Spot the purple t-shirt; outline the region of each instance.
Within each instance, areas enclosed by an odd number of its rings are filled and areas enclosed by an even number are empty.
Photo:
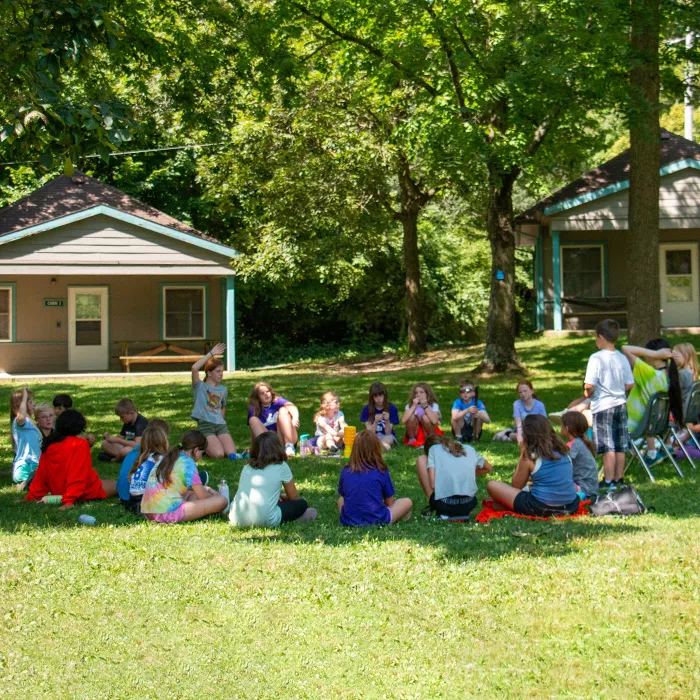
[[[257,417],[261,420],[268,430],[272,431],[276,431],[277,427],[277,419],[280,408],[289,403],[291,403],[284,398],[278,396],[269,407],[261,406],[261,414]],[[248,423],[255,414],[252,406],[248,408]]]
[[[384,499],[394,497],[395,491],[388,471],[382,471],[378,469],[367,469],[359,473],[351,472],[347,466],[341,473],[338,489],[338,494],[344,498],[344,503],[340,515],[340,524],[348,526],[365,526],[387,524],[391,522],[391,514],[388,508],[384,503]]]
[[[400,421],[397,407],[390,402],[388,406],[389,420],[390,426],[386,426],[386,421],[382,420],[377,423],[376,432],[379,435],[395,435],[393,425],[398,425]],[[369,421],[369,407],[367,404],[362,410],[360,418],[361,423],[365,423]],[[375,415],[380,412],[384,412],[385,409],[378,410],[375,405]],[[388,427],[391,427],[391,431],[388,433]]]

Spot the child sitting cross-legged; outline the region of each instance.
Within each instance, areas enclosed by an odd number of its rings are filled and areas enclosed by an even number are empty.
[[[348,465],[341,472],[338,490],[339,495],[338,504],[341,525],[350,526],[366,526],[388,524],[410,519],[412,503],[409,498],[394,499],[395,491],[382,452],[380,441],[375,432],[370,430],[363,430],[356,435]]]
[[[389,452],[397,442],[393,426],[399,423],[398,409],[394,404],[389,402],[388,391],[385,385],[380,382],[375,382],[370,385],[368,402],[361,411],[360,420],[368,430],[375,432],[379,438],[382,449]]]
[[[340,404],[338,394],[330,391],[323,394],[321,398],[320,408],[314,417],[316,425],[316,446],[320,449],[326,449],[332,452],[336,452],[340,450],[344,447],[344,432],[346,424],[343,412],[339,410]]]
[[[257,526],[261,527],[270,526],[275,527],[285,522],[294,521],[314,520],[317,516],[317,510],[307,507],[307,502],[299,497],[291,470],[286,462],[286,453],[281,441],[276,433],[267,431],[256,436],[251,447],[250,463],[243,467],[236,494],[232,502],[229,517],[231,524],[238,527]],[[280,488],[284,488],[285,496],[280,495]]]
[[[480,439],[483,424],[492,422],[483,402],[478,399],[478,388],[472,380],[462,379],[459,384],[459,395],[453,404],[451,414],[451,425],[454,436],[461,442],[469,443]]]
[[[429,500],[429,505],[420,513],[424,518],[436,514],[444,519],[466,519],[477,504],[476,494],[478,489],[475,476],[482,476],[492,471],[492,466],[469,445],[463,445],[456,441],[442,436],[435,435],[427,438],[424,447],[425,454],[418,457],[416,461],[418,478],[426,496]]]
[[[183,435],[180,442],[168,451],[156,467],[152,468],[148,477],[141,504],[141,511],[147,519],[162,523],[175,523],[195,520],[224,510],[229,505],[226,498],[207,486],[203,486],[196,464],[206,452],[207,439],[200,431],[190,430]]]
[[[138,412],[135,404],[131,399],[123,398],[116,404],[114,412],[118,415],[123,425],[119,435],[114,436],[107,432],[103,434],[104,439],[101,446],[101,452],[97,457],[102,461],[110,461],[115,462],[120,461],[141,441],[141,437],[148,424],[148,420]]]
[[[567,411],[562,416],[562,437],[566,440],[573,467],[573,477],[578,495],[582,499],[587,499],[597,500],[599,493],[598,473],[599,469],[595,458],[596,452],[594,445],[587,437],[588,427],[588,421],[582,413],[575,411]]]
[[[487,489],[494,501],[493,507],[498,510],[511,510],[523,515],[542,517],[571,514],[578,510],[579,504],[573,477],[573,467],[567,446],[555,432],[547,419],[540,415],[528,415],[523,421],[523,438],[520,444],[520,458],[510,485],[493,479],[487,483]],[[529,491],[525,488],[529,479],[533,480]]]
[[[66,410],[56,420],[54,431],[44,440],[38,468],[30,485],[26,500],[53,503],[52,497],[61,504],[61,510],[72,508],[76,502],[103,499],[116,495],[116,482],[112,480],[102,480],[92,466],[90,448],[86,440],[78,436],[85,430],[86,424],[84,417],[76,410]]]
[[[435,434],[443,435],[443,433],[439,426],[441,414],[436,398],[430,385],[426,382],[418,382],[413,386],[409,395],[409,401],[406,405],[401,421],[406,427],[404,443],[410,446],[419,447],[423,445],[426,437]]]

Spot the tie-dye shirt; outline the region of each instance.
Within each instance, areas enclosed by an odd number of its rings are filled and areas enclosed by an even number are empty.
[[[182,451],[171,472],[171,481],[167,486],[156,479],[157,468],[153,468],[149,475],[146,485],[141,506],[142,513],[163,514],[173,512],[183,503],[186,492],[194,485],[201,485],[201,480],[198,473],[196,462],[189,456]]]

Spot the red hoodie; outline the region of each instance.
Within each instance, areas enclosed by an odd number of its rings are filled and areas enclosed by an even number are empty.
[[[99,476],[93,468],[89,444],[85,439],[77,437],[68,437],[60,442],[51,444],[46,451],[42,452],[37,470],[29,488],[26,500],[37,501],[49,494],[63,496],[63,505],[70,505],[78,501],[106,499]]]

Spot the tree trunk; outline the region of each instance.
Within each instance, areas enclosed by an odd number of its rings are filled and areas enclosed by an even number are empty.
[[[510,370],[523,370],[515,349],[515,309],[514,294],[515,272],[515,241],[512,190],[517,174],[513,172],[505,174],[499,172],[497,167],[489,165],[489,194],[487,228],[492,257],[490,301],[487,325],[487,337],[483,360],[477,371],[484,372],[502,372]]]
[[[401,210],[396,216],[403,226],[403,243],[407,313],[407,330],[408,350],[409,354],[418,354],[426,350],[426,343],[422,296],[421,292],[418,235],[418,217],[432,195],[422,192],[419,186],[412,180],[408,160],[402,157],[399,161],[399,175]]]
[[[629,273],[627,277],[627,314],[629,342],[639,346],[660,335],[659,224],[659,162],[660,140],[659,111],[659,58],[660,0],[633,0],[631,4],[631,48],[629,121],[630,125],[630,166],[629,221],[627,256]]]

